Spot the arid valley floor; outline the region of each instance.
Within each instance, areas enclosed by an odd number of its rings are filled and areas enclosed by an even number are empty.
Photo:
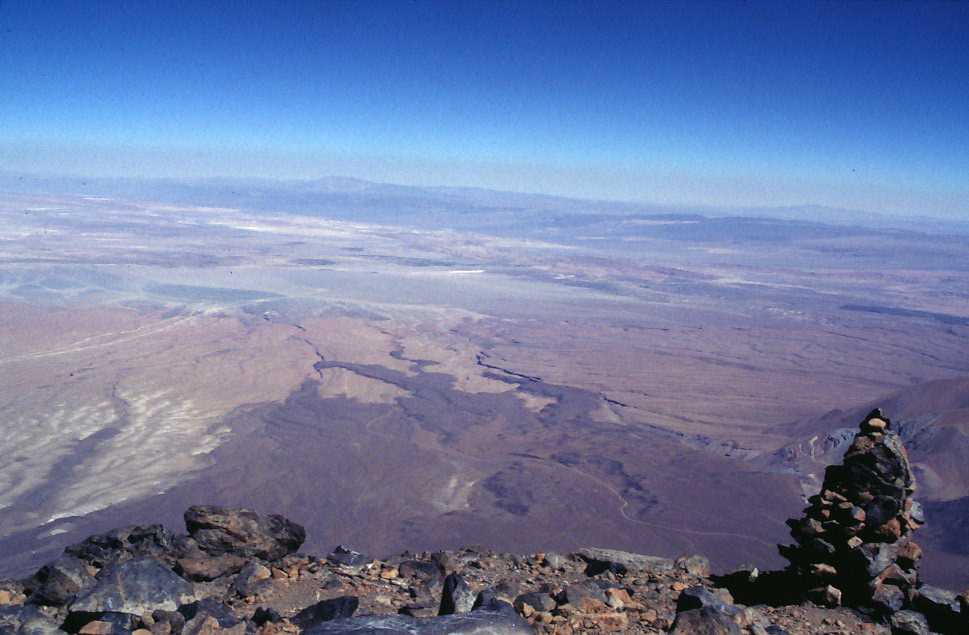
[[[319,552],[343,542],[376,554],[477,543],[517,551],[602,546],[667,556],[701,551],[722,568],[750,560],[765,568],[781,564],[774,545],[789,539],[784,520],[799,514],[805,495],[815,492],[825,463],[841,459],[844,433],[874,404],[900,424],[918,470],[920,498],[927,510],[925,578],[958,589],[969,583],[969,234],[938,230],[882,229],[746,217],[594,209],[594,204],[458,191],[413,191],[369,184],[338,182],[274,199],[271,191],[128,192],[104,187],[66,194],[7,193],[0,202],[0,574],[21,574],[83,536],[132,521],[176,524],[183,509],[194,503],[240,505],[280,513],[305,525]],[[384,211],[419,206],[409,217]]]

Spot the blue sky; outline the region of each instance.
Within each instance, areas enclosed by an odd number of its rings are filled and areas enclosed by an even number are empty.
[[[810,3],[413,2],[44,2],[0,0],[0,170],[120,176],[261,176],[307,178],[335,174],[407,183],[468,185],[675,204],[746,205],[824,204],[885,212],[969,218],[969,3]]]

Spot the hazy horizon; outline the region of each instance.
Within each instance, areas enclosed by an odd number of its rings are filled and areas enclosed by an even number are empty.
[[[633,6],[571,2],[543,8],[479,3],[390,5],[284,3],[271,8],[180,5],[93,5],[5,2],[0,8],[0,89],[7,98],[0,107],[0,171],[99,177],[215,177],[305,179],[330,174],[418,186],[460,186],[656,204],[728,207],[817,205],[893,215],[969,220],[969,135],[962,107],[969,95],[961,76],[969,61],[958,26],[969,20],[967,5],[934,2],[914,5],[754,3]]]

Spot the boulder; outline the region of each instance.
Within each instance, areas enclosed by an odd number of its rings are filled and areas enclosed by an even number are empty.
[[[702,607],[678,613],[670,631],[670,635],[743,635],[740,628],[731,617],[712,607]]]
[[[0,633],[6,634],[43,635],[66,635],[65,631],[60,628],[63,622],[63,612],[53,608],[34,605],[0,607]]]
[[[709,559],[702,555],[693,555],[689,556],[682,556],[676,559],[674,564],[679,569],[691,575],[699,577],[708,577],[711,573],[711,565]]]
[[[354,567],[358,567],[368,563],[372,560],[363,553],[359,552],[348,546],[340,544],[327,557],[328,561],[333,564]]]
[[[556,608],[556,603],[549,593],[541,592],[536,591],[519,595],[514,601],[514,606],[517,611],[522,612],[524,606],[527,605],[533,610],[537,612],[549,612]]]
[[[446,615],[468,613],[472,610],[475,602],[476,596],[464,577],[456,573],[451,573],[445,578],[443,588],[439,611],[439,615],[444,616]]]
[[[271,579],[272,575],[271,570],[260,562],[252,561],[245,565],[235,578],[231,585],[233,590],[241,597],[253,596],[257,595],[262,591],[272,585]]]
[[[493,588],[488,588],[479,592],[475,599],[472,611],[476,611],[480,610],[517,615],[516,610],[512,604],[502,598],[502,596]]]
[[[71,614],[89,614],[93,616],[109,612],[139,615],[149,615],[156,610],[175,611],[179,606],[195,599],[192,585],[156,560],[152,559],[138,559],[110,565],[98,574],[95,586],[81,594],[70,604]]]
[[[141,625],[141,621],[137,616],[126,613],[109,612],[100,614],[96,620],[92,620],[81,626],[78,632],[81,635],[127,635],[135,630]]]
[[[233,614],[231,608],[214,598],[205,598],[180,606],[177,612],[184,617],[186,631],[207,629],[214,620],[217,628],[232,628],[241,623]]]
[[[581,611],[589,612],[607,604],[608,600],[602,588],[601,588],[591,580],[567,585],[557,598],[559,604],[568,604]]]
[[[62,606],[67,604],[75,598],[77,594],[93,586],[96,582],[94,577],[89,570],[89,565],[76,557],[68,555],[63,556],[39,569],[29,581],[28,586],[32,591],[30,598],[31,603],[52,606]]]
[[[927,620],[924,615],[915,611],[907,610],[903,610],[895,613],[891,616],[890,623],[892,635],[931,635],[931,631]]]
[[[128,560],[148,557],[171,562],[177,549],[176,542],[172,534],[161,525],[135,525],[92,536],[81,542],[65,548],[65,554],[73,556],[99,568],[111,564]]]
[[[202,550],[212,555],[230,554],[250,558],[254,557],[269,561],[276,560],[296,551],[305,540],[305,531],[303,527],[279,515],[262,516],[250,510],[240,508],[234,509],[211,506],[192,506],[185,512],[184,519],[188,532]]]
[[[230,554],[218,556],[211,556],[201,553],[178,559],[175,563],[174,570],[183,577],[191,581],[210,581],[221,577],[239,572],[248,562],[245,558]]]
[[[364,616],[325,622],[303,632],[307,635],[324,634],[359,635],[534,635],[534,630],[518,616],[481,610],[466,614],[450,615],[424,619],[414,618],[402,615],[388,616]]]
[[[725,606],[733,604],[733,599],[729,592],[725,589],[716,588],[712,589],[701,585],[698,585],[688,588],[682,591],[677,599],[676,610],[680,612],[707,607],[715,608],[719,610]]]
[[[282,620],[282,616],[274,608],[258,607],[250,620],[256,625],[260,627],[268,623],[277,623]]]
[[[616,550],[596,548],[586,548],[580,550],[575,554],[587,563],[586,574],[591,577],[609,571],[618,574],[624,574],[628,572],[651,573],[672,571],[675,565],[673,560],[666,558],[637,554]]]
[[[399,575],[404,578],[420,580],[434,580],[442,577],[442,572],[439,566],[432,562],[419,561],[415,560],[408,560],[400,563],[398,570]]]
[[[324,622],[352,617],[359,605],[359,599],[350,595],[323,600],[302,610],[291,619],[292,623],[304,630]]]

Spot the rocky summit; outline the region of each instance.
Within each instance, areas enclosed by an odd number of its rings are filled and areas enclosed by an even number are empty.
[[[915,485],[906,453],[888,418],[876,410],[867,416],[841,464],[828,467],[821,492],[810,499],[804,517],[789,522],[796,544],[780,547],[791,563],[786,570],[761,572],[752,565],[718,577],[711,574],[709,560],[698,554],[671,559],[592,547],[572,553],[500,554],[481,547],[374,558],[343,544],[324,556],[299,553],[306,536],[301,526],[281,516],[209,506],[195,506],[185,512],[186,534],[177,535],[160,525],[132,526],[89,537],[25,579],[0,581],[0,630],[1,634],[166,635],[312,633],[326,634],[497,635],[605,633],[700,635],[804,635],[818,633],[918,635],[969,633],[969,596],[920,584],[917,570],[921,551],[911,536],[924,521],[914,497]]]

